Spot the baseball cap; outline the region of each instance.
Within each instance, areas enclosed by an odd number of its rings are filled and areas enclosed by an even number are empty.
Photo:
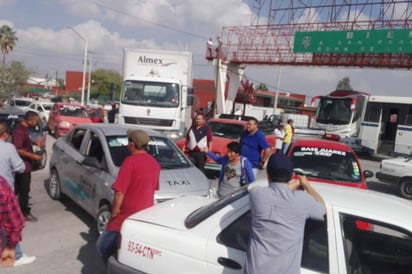
[[[282,153],[276,153],[271,155],[268,161],[266,169],[269,176],[272,182],[277,181],[281,182],[285,182],[290,180],[293,173],[293,164],[289,158],[285,155]]]
[[[128,129],[127,132],[128,137],[131,139],[138,148],[141,148],[145,146],[149,143],[149,137],[145,131],[138,129],[136,130],[132,129]]]

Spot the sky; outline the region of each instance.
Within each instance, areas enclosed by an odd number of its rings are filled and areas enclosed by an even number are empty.
[[[212,64],[206,61],[204,57],[207,39],[221,35],[223,26],[245,26],[250,24],[252,13],[250,5],[251,0],[221,0],[217,1],[201,0],[79,0],[0,0],[0,25],[7,24],[15,30],[18,40],[15,49],[6,57],[8,61],[14,60],[22,62],[33,71],[33,77],[43,77],[47,74],[63,78],[67,70],[83,71],[83,59],[86,39],[92,58],[92,71],[98,69],[113,69],[121,73],[123,48],[141,48],[191,51],[193,55],[193,77],[199,79],[215,79]],[[247,66],[245,76],[257,86],[261,83],[266,84],[272,92],[278,84],[280,92],[306,94],[309,98],[319,95],[325,95],[334,89],[341,78],[349,77],[353,89],[379,95],[411,96],[412,82],[412,71],[405,70],[302,67],[282,67],[280,75],[277,66]]]

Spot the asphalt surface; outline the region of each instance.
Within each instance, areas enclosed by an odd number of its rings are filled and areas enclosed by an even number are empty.
[[[69,273],[98,274],[105,273],[105,267],[99,256],[97,255],[95,245],[98,235],[94,228],[94,219],[73,202],[66,198],[61,201],[53,201],[47,194],[46,189],[47,179],[49,175],[48,164],[44,170],[37,171],[32,173],[31,195],[32,213],[40,219],[35,223],[27,223],[23,233],[22,249],[25,254],[37,256],[37,260],[33,263],[29,265],[25,265],[12,268],[0,268],[0,273],[9,274],[9,273],[28,274],[38,273],[43,274],[60,274]],[[386,184],[381,183],[374,177],[368,179],[368,185],[370,189],[397,195],[398,193],[397,189]],[[380,158],[364,156],[361,160],[362,165],[364,169],[369,169],[375,173],[379,169]],[[55,140],[49,135],[46,142],[49,159],[51,152],[51,147]],[[217,184],[216,178],[210,181],[215,185]],[[258,177],[263,178],[265,173],[260,173]]]

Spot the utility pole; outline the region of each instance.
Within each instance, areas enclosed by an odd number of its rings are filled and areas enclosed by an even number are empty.
[[[91,82],[91,73],[92,59],[92,55],[93,54],[89,53],[89,59],[88,63],[89,67],[88,76],[88,82],[87,93],[87,97],[86,104],[89,104],[90,102],[90,98]]]
[[[80,39],[84,41],[85,45],[84,49],[83,66],[83,77],[82,81],[81,98],[81,105],[84,105],[84,100],[85,86],[86,78],[87,60],[88,44],[88,40],[86,39],[77,32],[73,27],[69,27]]]
[[[274,103],[273,114],[275,114],[276,116],[277,112],[278,97],[280,85],[281,70],[281,66],[279,64],[278,69],[277,77],[276,88],[275,99]]]

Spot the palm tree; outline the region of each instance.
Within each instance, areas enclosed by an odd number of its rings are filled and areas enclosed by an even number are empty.
[[[15,34],[17,33],[12,28],[7,25],[3,25],[0,29],[0,46],[1,52],[3,56],[2,60],[2,64],[4,65],[6,60],[6,55],[11,51],[12,51],[18,39]]]

